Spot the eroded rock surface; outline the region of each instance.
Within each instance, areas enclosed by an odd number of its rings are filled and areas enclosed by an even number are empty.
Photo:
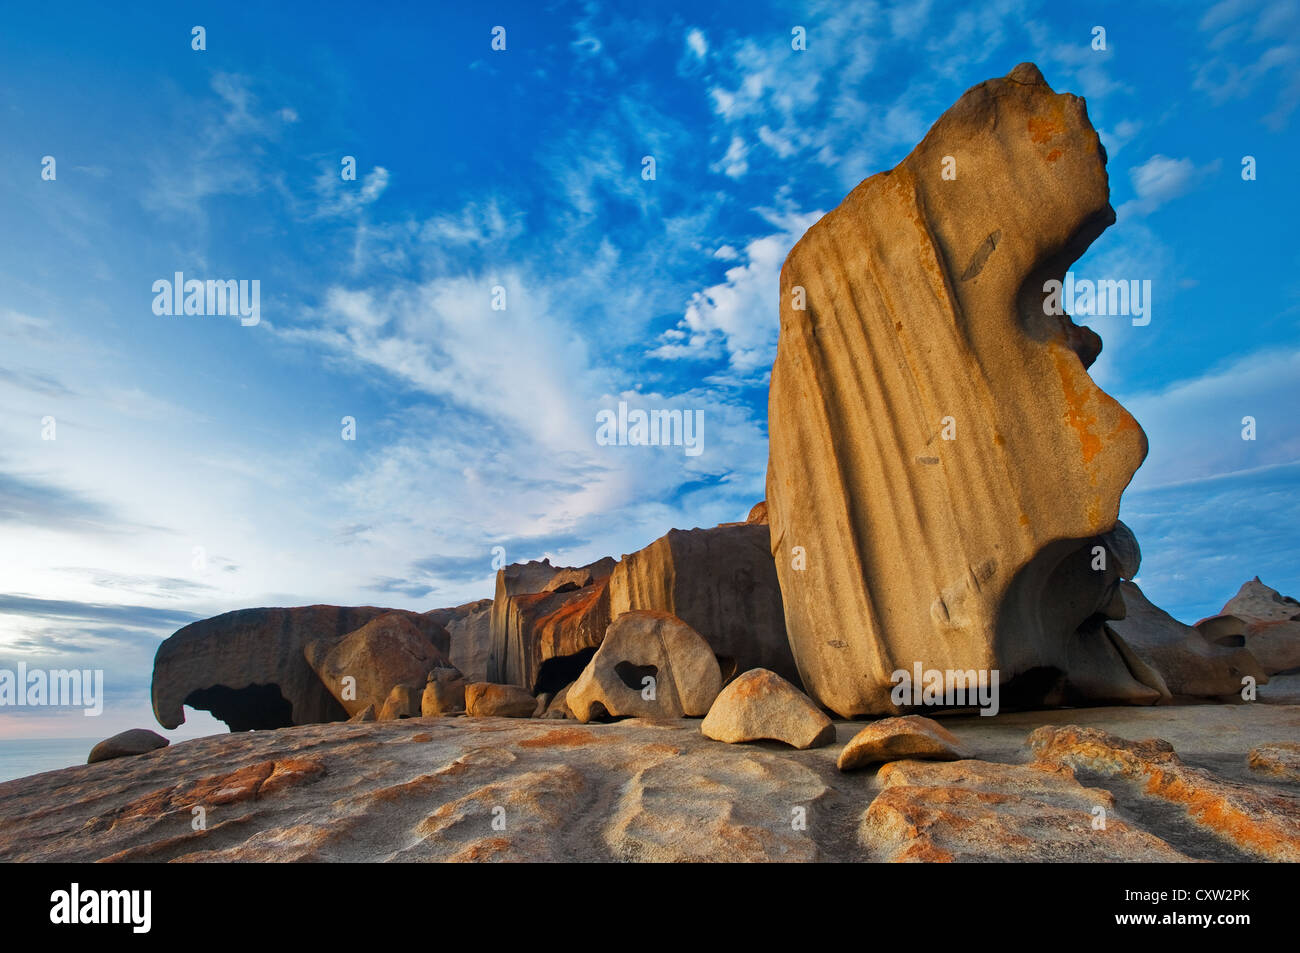
[[[324,639],[309,642],[304,648],[304,656],[325,686],[350,716],[373,704],[383,718],[383,710],[395,686],[423,685],[431,668],[451,665],[445,654],[449,642],[447,632],[431,617],[402,612],[393,612],[377,616],[355,631],[338,640]],[[435,627],[439,637],[437,641],[428,633]]]
[[[304,658],[304,647],[311,641],[335,642],[386,612],[408,616],[444,652],[448,647],[445,629],[418,613],[374,607],[343,607],[320,605],[291,608],[256,608],[233,611],[185,626],[163,642],[155,655],[152,690],[154,715],[164,728],[175,728],[184,722],[183,705],[206,710],[235,730],[261,729],[342,720],[348,715]]]
[[[1087,577],[1092,546],[1117,523],[1120,495],[1147,452],[1146,438],[1134,418],[1095,385],[1086,370],[1101,348],[1096,334],[1048,311],[1044,292],[1113,220],[1104,153],[1081,98],[1054,92],[1030,63],[975,87],[946,112],[902,164],[865,181],[802,237],[785,262],[780,281],[781,327],[769,398],[768,512],[788,631],[804,686],[819,702],[842,715],[898,713],[890,698],[890,674],[921,661],[928,670],[999,670],[1005,694],[1026,705],[1050,697],[1073,670],[1087,671],[1072,693],[1151,703],[1160,693],[1134,678],[1097,623],[1113,600],[1112,580]],[[956,159],[956,178],[944,178],[945,156]]]
[[[564,697],[569,710],[577,720],[584,722],[606,717],[644,717],[675,718],[706,715],[722,687],[721,671],[708,643],[685,622],[664,612],[636,611],[622,613],[610,626],[600,647]]]
[[[1235,596],[1226,603],[1219,615],[1200,621],[1196,625],[1210,641],[1226,646],[1244,646],[1258,661],[1267,674],[1300,672],[1300,603],[1264,584],[1256,577],[1243,585]]]
[[[1089,726],[1122,737],[1167,736],[1183,754],[1183,769],[1198,771],[1196,784],[1231,784],[1253,789],[1262,800],[1237,802],[1245,818],[1219,833],[1189,819],[1185,809],[1116,774],[1045,763],[1026,765],[1026,735],[1056,713],[1033,712],[945,717],[943,723],[979,760],[944,763],[895,761],[878,770],[838,772],[836,755],[862,723],[837,722],[837,744],[812,749],[720,744],[700,735],[698,719],[591,724],[523,719],[449,717],[295,727],[180,741],[148,755],[68,768],[0,784],[0,861],[229,861],[652,860],[660,861],[954,859],[1253,860],[1252,826],[1276,822],[1275,800],[1300,794],[1300,782],[1248,767],[1246,753],[1295,735],[1300,709],[1276,705],[1199,705],[1186,707],[1094,708],[1072,712]],[[206,830],[193,830],[194,808],[204,808]],[[1106,829],[1093,829],[1095,807],[1106,809]]]

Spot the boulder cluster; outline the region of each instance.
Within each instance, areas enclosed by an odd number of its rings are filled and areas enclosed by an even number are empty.
[[[780,276],[780,334],[770,390],[767,495],[746,521],[668,533],[637,552],[572,568],[532,561],[499,569],[493,599],[429,611],[333,606],[243,609],[189,625],[162,643],[153,670],[153,710],[163,727],[180,725],[185,705],[209,710],[234,730],[452,715],[591,720],[703,718],[702,734],[723,742],[780,741],[802,750],[833,741],[832,717],[888,716],[853,739],[839,758],[844,770],[898,757],[962,758],[954,738],[894,691],[898,671],[938,671],[941,694],[972,673],[996,673],[1002,709],[1234,699],[1272,674],[1300,670],[1300,605],[1253,579],[1214,617],[1185,626],[1151,603],[1134,581],[1142,559],[1137,539],[1118,518],[1121,494],[1147,453],[1147,438],[1134,418],[1093,382],[1087,370],[1102,349],[1099,336],[1045,305],[1046,291],[1113,221],[1104,151],[1081,98],[1054,92],[1031,63],[968,90],[899,166],[865,180],[794,245]]]

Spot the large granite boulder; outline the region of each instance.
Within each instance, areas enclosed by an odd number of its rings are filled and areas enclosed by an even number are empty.
[[[1206,638],[1217,644],[1227,646],[1244,646],[1258,661],[1262,669],[1270,675],[1300,671],[1300,602],[1282,595],[1255,577],[1243,585],[1235,596],[1226,603],[1220,614],[1197,622],[1196,626]]]
[[[1243,678],[1249,676],[1261,684],[1268,680],[1260,665],[1247,649],[1212,644],[1194,627],[1183,624],[1150,602],[1135,582],[1121,582],[1121,593],[1125,606],[1124,618],[1107,622],[1112,633],[1130,650],[1157,673],[1171,696],[1211,697],[1239,695],[1243,687]]]
[[[610,576],[610,614],[615,619],[625,612],[641,610],[665,612],[682,620],[702,636],[719,659],[725,680],[754,668],[766,668],[799,686],[799,676],[786,634],[780,586],[771,554],[768,525],[756,522],[670,532],[639,551],[623,557]]]
[[[303,648],[311,641],[337,641],[381,614],[404,611],[375,607],[344,607],[317,605],[292,608],[255,608],[233,611],[185,626],[162,643],[155,656],[151,697],[156,718],[164,728],[175,728],[184,722],[183,705],[208,710],[234,730],[266,729],[346,719],[347,714],[306,661]],[[413,612],[407,613],[442,652],[448,648],[448,634],[436,621]]]
[[[381,714],[394,686],[423,686],[430,671],[437,667],[448,667],[451,663],[426,630],[437,623],[428,617],[394,611],[378,616],[340,640],[327,639],[315,640],[304,646],[304,657],[350,717],[373,704]]]
[[[1060,295],[1051,285],[1112,221],[1105,153],[1080,98],[1054,93],[1033,64],[1021,64],[1006,77],[976,85],[943,115],[903,163],[864,182],[803,236],[785,261],[780,280],[780,334],[769,399],[768,515],[787,628],[804,685],[816,699],[842,716],[897,713],[890,676],[920,661],[928,671],[998,670],[1003,694],[1023,705],[1059,695],[1065,678],[1074,696],[1152,702],[1161,696],[1134,677],[1098,622],[1113,611],[1113,581],[1088,580],[1093,548],[1117,523],[1120,495],[1147,452],[1146,436],[1131,415],[1095,385],[1086,370],[1100,351],[1100,339],[1055,307]]]

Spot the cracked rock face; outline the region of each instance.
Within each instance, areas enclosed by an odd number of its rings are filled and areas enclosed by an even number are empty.
[[[1094,384],[1086,370],[1101,350],[1098,336],[1045,307],[1045,281],[1058,279],[1112,221],[1105,153],[1080,98],[1054,92],[1031,63],[975,87],[950,108],[900,166],[866,180],[803,236],[786,260],[780,279],[781,329],[769,400],[768,512],[789,637],[804,686],[819,702],[843,716],[900,712],[890,697],[891,674],[920,662],[928,670],[998,670],[1003,691],[1021,705],[1059,698],[1154,702],[1162,696],[1132,674],[1103,628],[1122,567],[1137,554],[1123,551],[1103,573],[1092,569],[1091,553],[1116,524],[1121,493],[1146,455],[1147,439],[1133,417]]]

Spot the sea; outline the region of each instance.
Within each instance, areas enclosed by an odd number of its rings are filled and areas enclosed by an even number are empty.
[[[39,739],[0,739],[0,782],[76,765],[84,765],[91,749],[101,738],[43,738]]]

